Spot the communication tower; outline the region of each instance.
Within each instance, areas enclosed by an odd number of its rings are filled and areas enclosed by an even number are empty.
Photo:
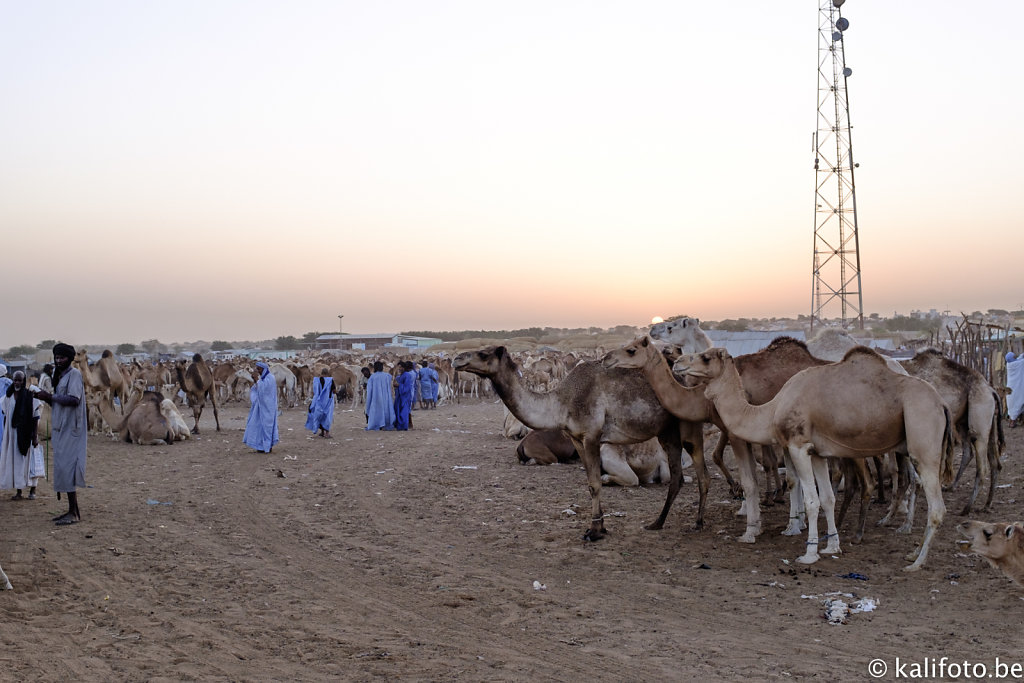
[[[856,325],[863,330],[863,313],[854,170],[858,166],[853,159],[847,80],[853,71],[846,66],[844,46],[849,23],[839,10],[846,0],[821,0],[819,12],[817,124],[813,139],[815,179],[815,196],[811,328],[823,325],[830,311],[832,318],[840,318],[844,329]]]

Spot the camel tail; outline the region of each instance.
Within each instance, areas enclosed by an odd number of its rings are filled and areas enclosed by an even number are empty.
[[[954,478],[954,466],[953,468],[954,454],[952,424],[951,416],[947,407],[943,406],[945,421],[945,425],[942,443],[942,455],[940,473],[941,486],[945,487],[949,486],[952,482]]]
[[[998,448],[997,452],[1000,456],[1005,448],[1005,439],[1002,420],[1003,412],[1001,409],[1001,402],[997,393],[993,391],[993,396],[995,403],[994,420],[996,429],[995,430]]]

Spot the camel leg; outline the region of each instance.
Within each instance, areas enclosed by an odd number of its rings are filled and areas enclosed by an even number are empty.
[[[781,535],[793,536],[800,535],[806,526],[806,514],[804,508],[804,497],[792,460],[787,450],[784,454],[784,462],[787,473],[787,478],[792,478],[794,482],[790,487],[789,523]]]
[[[937,468],[924,468],[919,465],[920,473],[919,478],[926,497],[928,508],[928,518],[926,527],[920,546],[913,552],[907,555],[907,559],[913,561],[911,565],[904,567],[904,571],[916,571],[922,566],[927,557],[930,545],[938,528],[943,520],[945,512],[945,507],[942,495],[942,489]]]
[[[798,563],[805,564],[813,564],[820,559],[818,552],[819,541],[818,530],[818,514],[820,507],[817,488],[815,482],[815,475],[809,452],[811,444],[807,443],[801,447],[795,446],[789,446],[790,460],[795,471],[803,497],[807,523],[808,534],[805,553],[796,559]]]
[[[10,582],[8,577],[1,567],[0,568],[0,584],[0,589],[5,590],[13,590],[13,586]]]
[[[220,431],[219,419],[219,415],[217,403],[216,398],[212,390],[209,394],[210,400],[213,408],[215,419],[216,431]]]
[[[825,548],[822,552],[826,554],[841,554],[838,532],[835,519],[835,503],[836,499],[830,475],[828,462],[825,458],[814,456],[810,459],[819,498],[819,504],[825,513],[827,530],[827,543]]]
[[[590,526],[583,539],[589,541],[596,541],[605,536],[607,532],[604,526],[603,517],[603,511],[600,500],[600,494],[602,485],[601,474],[600,442],[588,438],[581,442],[575,438],[571,438],[575,447],[581,458],[585,469],[592,505],[592,517]]]
[[[962,448],[962,455],[959,468],[952,484],[945,490],[952,490],[957,486],[963,474],[971,460],[975,455],[975,451],[967,428],[961,426],[958,430]]]
[[[985,512],[990,510],[995,491],[998,483],[998,475],[1001,469],[1000,454],[999,446],[994,431],[990,435],[989,445],[987,451],[987,458],[989,462],[989,489],[987,499],[984,508]]]
[[[638,486],[640,482],[636,474],[628,464],[615,445],[608,444],[602,444],[600,448],[601,454],[601,469],[605,472],[600,476],[603,484],[613,483],[623,486]]]
[[[689,422],[681,421],[679,431],[681,440],[683,445],[688,444],[697,483],[699,496],[698,513],[694,528],[698,530],[703,529],[709,483],[710,479],[704,455],[703,428],[703,422]],[[681,458],[681,445],[679,454],[675,457]]]
[[[681,461],[682,441],[680,432],[684,429],[681,423],[678,430],[672,429],[667,430],[658,435],[659,442],[667,456],[670,474],[670,480],[665,502],[658,518],[652,523],[646,526],[646,530],[658,530],[662,529],[675,498],[681,486],[682,480],[682,465]]]
[[[754,459],[748,443],[737,438],[729,437],[739,470],[744,493],[744,502],[740,509],[746,513],[746,527],[745,532],[737,541],[745,543],[754,543],[757,535],[761,533],[760,509],[758,504],[759,494],[759,488],[756,480]]]
[[[877,484],[876,486],[878,495],[877,502],[881,504],[886,504],[884,481],[885,483],[885,476],[883,459],[879,457],[873,457],[872,459],[875,465]]]
[[[907,513],[906,521],[895,531],[898,533],[909,534],[912,529],[915,512],[916,504],[917,489],[919,484],[919,477],[917,472],[909,458],[905,458],[907,471],[907,481],[903,500]]]
[[[730,489],[731,495],[735,498],[742,498],[742,488],[733,477],[724,463],[724,453],[728,440],[726,431],[721,431],[712,455],[712,460],[725,477]]]

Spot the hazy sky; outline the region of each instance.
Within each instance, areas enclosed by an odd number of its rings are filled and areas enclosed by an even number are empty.
[[[818,0],[705,2],[687,1],[297,0],[3,1],[0,25],[0,261],[7,282],[0,348],[54,338],[76,343],[261,339],[336,329],[342,313],[346,332],[646,324],[652,317],[685,313],[703,318],[790,316],[810,313],[814,188],[812,134],[816,125]],[[865,314],[935,308],[962,311],[1024,307],[1024,224],[1019,204],[1024,181],[1020,41],[1024,3],[1001,0],[986,3],[850,0],[844,6],[849,82]]]

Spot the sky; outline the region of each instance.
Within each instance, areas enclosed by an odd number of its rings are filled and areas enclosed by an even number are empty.
[[[810,314],[815,200],[812,137],[817,124],[818,0],[708,2],[565,0],[332,0],[0,1],[0,269],[8,284],[0,332],[0,348],[58,338],[73,344],[256,340],[340,329],[349,333],[645,325],[655,316],[686,314],[709,320]],[[1024,283],[1019,266],[1024,236],[1019,200],[1024,179],[1024,103],[1018,46],[1024,3],[1001,0],[985,3],[850,0],[842,6],[854,157],[864,314],[1024,308]]]

